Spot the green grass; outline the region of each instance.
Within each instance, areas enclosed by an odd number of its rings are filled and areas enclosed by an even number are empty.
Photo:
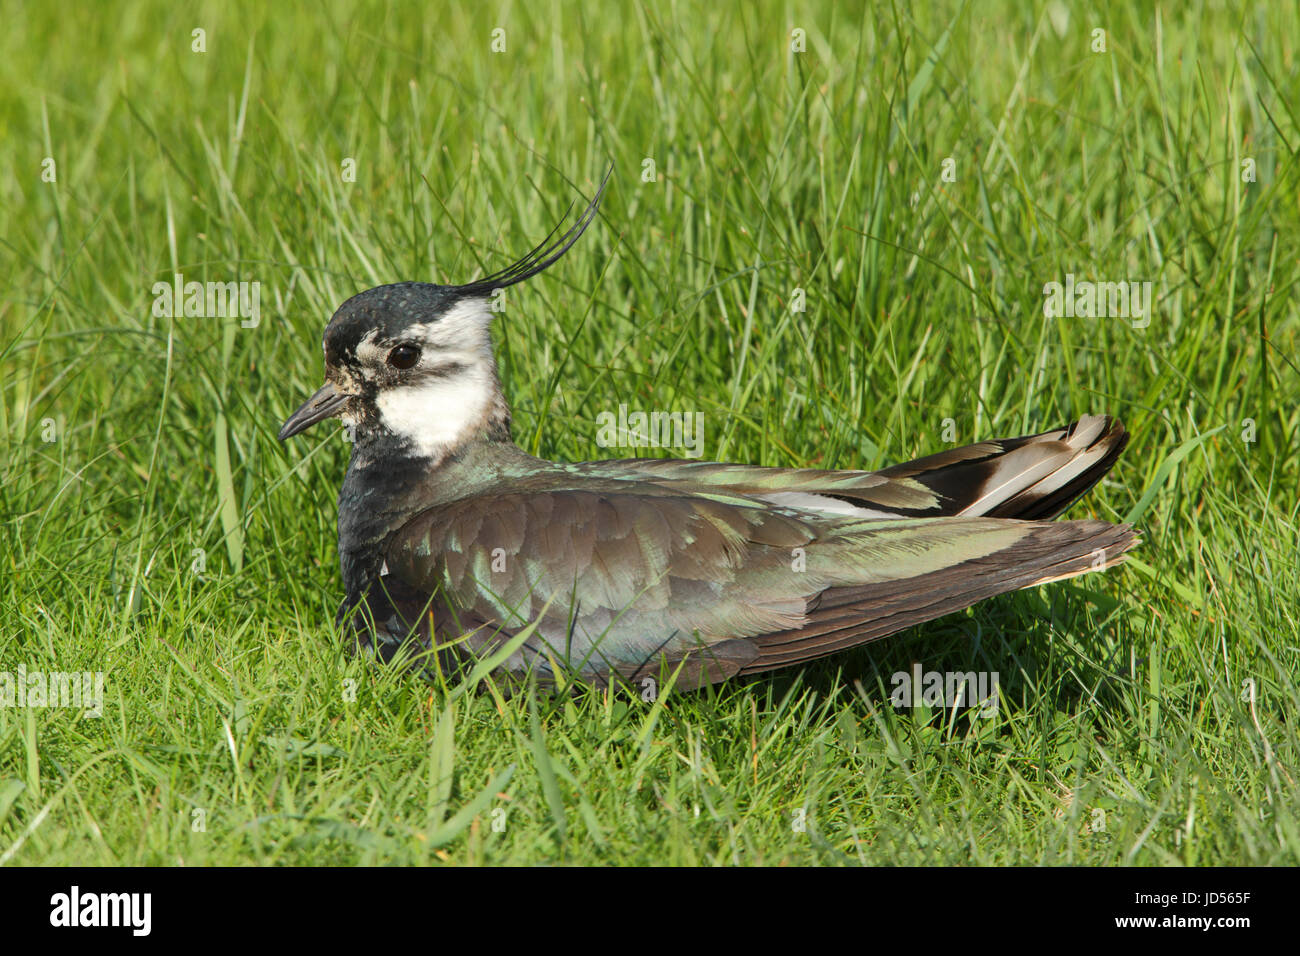
[[[0,707],[0,862],[12,864],[711,863],[1295,864],[1299,861],[1300,331],[1295,294],[1300,231],[1300,28],[1289,3],[1093,4],[992,3],[743,5],[743,13],[682,1],[579,12],[566,4],[385,8],[143,3],[20,6],[0,33],[0,282],[0,670],[105,672],[104,718],[69,709]],[[568,461],[631,453],[596,447],[596,414],[619,406],[704,412],[706,457],[778,465],[872,468],[941,449],[946,418],[961,442],[1044,429],[1089,411],[1119,414],[1134,436],[1117,469],[1070,514],[1137,522],[1145,541],[1125,569],[1009,596],[808,668],[691,694],[534,697],[429,684],[346,657],[336,634],[335,496],[349,446],[326,428],[281,448],[278,424],[321,381],[320,329],[354,291],[393,280],[465,281],[531,247],[614,163],[601,219],[549,274],[508,291],[496,336],[521,446]],[[998,671],[1003,700],[995,719],[890,707],[890,674],[923,669]],[[1153,320],[1045,318],[1042,286],[1066,277],[1153,282]],[[262,321],[152,316],[154,282],[260,281]],[[190,52],[193,28],[206,28],[207,53]],[[1093,28],[1106,29],[1106,53],[1091,52]],[[44,157],[55,158],[58,182],[41,181]],[[790,52],[794,27],[806,31],[806,53]],[[356,158],[356,182],[341,181],[343,158]]]

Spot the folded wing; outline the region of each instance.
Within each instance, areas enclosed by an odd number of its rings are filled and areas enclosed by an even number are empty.
[[[540,622],[532,641],[507,664],[512,671],[561,665],[598,680],[612,671],[632,677],[685,661],[683,682],[699,684],[804,661],[859,644],[968,606],[984,597],[1105,567],[1120,560],[1135,538],[1131,529],[1096,521],[1041,523],[989,518],[880,519],[828,514],[774,505],[770,500],[733,493],[690,494],[651,482],[591,479],[581,487],[564,487],[564,476],[550,476],[550,486],[468,498],[425,511],[402,528],[387,545],[387,583],[428,604],[441,643],[471,633],[464,646],[480,652],[491,649],[534,619]],[[420,623],[406,610],[407,626]]]

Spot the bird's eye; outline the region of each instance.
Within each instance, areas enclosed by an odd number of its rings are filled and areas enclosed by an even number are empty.
[[[417,346],[409,344],[400,344],[393,348],[387,356],[387,363],[391,366],[403,370],[412,368],[418,361],[420,357],[420,350]]]

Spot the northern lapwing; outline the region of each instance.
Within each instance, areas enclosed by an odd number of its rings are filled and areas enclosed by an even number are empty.
[[[361,648],[387,661],[406,648],[445,668],[495,652],[533,623],[531,633],[498,669],[554,682],[556,670],[592,683],[678,671],[677,687],[692,687],[811,661],[968,607],[981,599],[1110,567],[1122,560],[1137,538],[1133,528],[1097,520],[1050,521],[1111,469],[1129,437],[1112,417],[1088,416],[1049,432],[955,448],[873,473],[657,459],[557,463],[527,454],[511,441],[510,410],[499,382],[490,333],[492,294],[551,267],[593,220],[609,176],[574,225],[500,271],[459,287],[407,281],[362,291],[343,303],[324,329],[325,384],[288,418],[278,436],[282,441],[329,417],[343,419],[355,441],[339,498],[339,550],[345,595],[338,618]]]

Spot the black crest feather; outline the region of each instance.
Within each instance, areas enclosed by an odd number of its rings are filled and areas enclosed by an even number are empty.
[[[595,195],[574,224],[557,238],[557,234],[573,208],[571,203],[561,221],[541,243],[517,261],[501,270],[466,284],[446,288],[459,296],[467,297],[488,295],[497,289],[504,288],[528,279],[545,270],[563,256],[579,238],[594,218],[613,169],[612,164],[607,171]]]

